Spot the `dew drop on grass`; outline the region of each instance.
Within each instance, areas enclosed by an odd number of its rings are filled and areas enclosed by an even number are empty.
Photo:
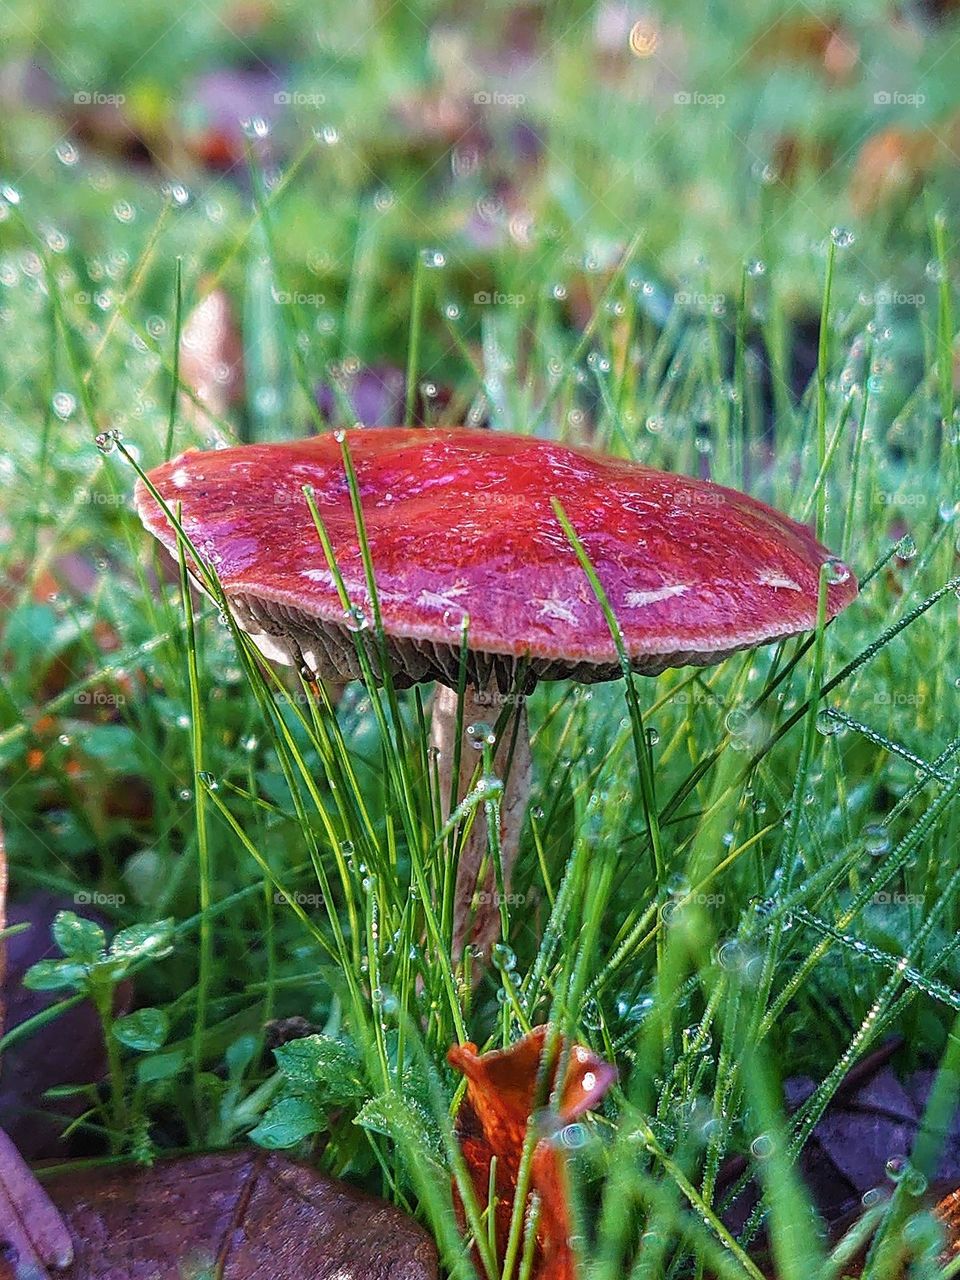
[[[261,139],[266,137],[270,131],[268,122],[261,116],[252,116],[241,121],[241,127],[245,135],[252,139]]]
[[[836,248],[843,249],[847,248],[854,243],[855,239],[854,233],[846,227],[836,226],[831,229],[831,239]]]
[[[210,791],[217,791],[219,785],[216,777],[213,773],[206,771],[200,771],[197,776],[199,781]]]
[[[445,267],[447,259],[443,251],[435,249],[423,249],[420,256],[422,264],[430,269],[441,269]]]
[[[346,629],[357,634],[369,628],[369,622],[362,609],[358,606],[354,605],[344,611],[344,622]]]
[[[558,1135],[558,1143],[566,1149],[579,1149],[586,1145],[588,1138],[588,1131],[584,1125],[577,1123],[573,1123],[563,1126]]]
[[[68,420],[74,413],[76,409],[76,401],[74,396],[67,392],[56,392],[52,398],[52,405],[54,412],[58,418],[64,421]]]
[[[674,897],[685,897],[690,891],[690,883],[688,878],[683,873],[677,872],[669,876],[666,883],[666,887],[669,894]]]
[[[568,294],[567,287],[561,283],[557,283],[552,286],[551,292],[552,296],[555,300],[561,301],[566,299]]]
[[[816,719],[816,728],[819,733],[824,736],[834,736],[841,730],[843,726],[841,721],[834,716],[833,712],[829,709],[821,709],[818,713]]]
[[[772,1154],[774,1150],[774,1140],[769,1134],[760,1134],[752,1140],[750,1148],[751,1152],[755,1159],[762,1160],[769,1158]]]
[[[914,539],[911,535],[907,534],[900,538],[896,545],[896,554],[898,558],[905,561],[909,561],[915,558],[918,550],[917,545]]]
[[[496,738],[493,729],[488,723],[482,721],[469,724],[466,729],[467,738],[474,750],[481,751],[485,745],[494,746]]]
[[[887,1159],[885,1166],[885,1171],[888,1178],[895,1183],[898,1183],[905,1178],[909,1170],[909,1163],[905,1157],[901,1155],[894,1155]]]
[[[765,274],[766,266],[762,260],[758,259],[754,259],[748,264],[747,269],[748,274],[753,277],[759,277]]]
[[[99,433],[95,438],[95,443],[98,450],[105,455],[111,453],[117,444],[122,438],[122,434],[118,429],[114,428],[104,432]]]
[[[836,585],[844,583],[849,579],[850,575],[849,569],[844,562],[835,557],[829,557],[825,563],[823,571],[827,582],[832,585]]]
[[[513,950],[505,943],[495,943],[491,951],[491,962],[495,968],[502,972],[511,972],[516,966],[517,958]]]
[[[890,851],[891,843],[889,833],[883,825],[878,823],[871,823],[864,827],[863,832],[864,849],[873,857],[881,857]]]

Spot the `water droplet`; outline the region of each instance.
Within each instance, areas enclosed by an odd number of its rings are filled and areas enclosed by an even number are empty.
[[[477,751],[481,751],[485,745],[494,746],[496,740],[493,728],[486,722],[481,721],[467,725],[466,734],[471,746]]]
[[[267,137],[270,131],[268,122],[261,116],[252,116],[241,121],[241,127],[246,136],[252,139],[261,139]]]
[[[690,883],[688,878],[681,872],[675,872],[670,875],[666,882],[667,891],[674,897],[685,897],[690,891]]]
[[[353,605],[344,611],[344,624],[348,630],[355,633],[365,631],[369,626],[369,622],[363,610],[357,605]]]
[[[833,712],[829,709],[821,709],[818,713],[816,719],[816,728],[819,733],[824,736],[833,736],[840,732],[843,727],[842,722],[834,716]]]
[[[938,260],[934,259],[927,262],[925,266],[925,274],[929,280],[935,283],[941,283],[945,278],[945,274],[941,264]]]
[[[773,1153],[775,1144],[771,1135],[765,1134],[759,1134],[751,1143],[750,1150],[755,1159],[762,1160],[769,1158]]]
[[[573,1123],[564,1126],[560,1131],[557,1137],[559,1144],[568,1149],[579,1149],[586,1145],[589,1136],[588,1131],[584,1125],[577,1123]]]
[[[853,232],[846,228],[840,226],[836,226],[831,229],[831,239],[836,248],[843,249],[847,248],[855,242],[855,237]]]
[[[446,264],[447,259],[443,251],[435,249],[425,249],[421,251],[420,258],[424,266],[431,269],[442,269]]]
[[[909,1163],[905,1157],[900,1155],[896,1155],[890,1157],[886,1162],[885,1167],[885,1171],[888,1178],[895,1183],[899,1183],[906,1176],[909,1171]]]
[[[753,277],[759,277],[765,274],[766,268],[765,263],[759,259],[754,259],[747,265],[747,273]]]
[[[517,958],[513,950],[506,943],[495,943],[491,951],[491,964],[500,971],[510,973],[516,966]]]
[[[918,550],[917,545],[914,539],[911,535],[907,534],[900,538],[896,545],[896,554],[898,558],[905,561],[909,561],[915,558]]]
[[[202,771],[197,774],[198,781],[204,785],[208,790],[213,791],[218,790],[218,781],[213,773],[206,771]]]
[[[830,557],[825,562],[823,568],[824,575],[828,584],[835,585],[844,583],[850,578],[850,571],[846,564],[842,561],[835,557]]]
[[[116,445],[122,438],[122,434],[118,429],[114,428],[105,432],[99,433],[95,438],[95,443],[97,448],[101,453],[106,455],[113,451]]]
[[[863,828],[863,841],[865,851],[873,857],[880,857],[889,852],[891,845],[890,837],[886,827],[879,823],[870,823]]]
[[[648,745],[653,747],[659,744],[660,740],[660,735],[658,730],[654,727],[646,727],[646,737]]]
[[[67,392],[62,391],[54,394],[52,398],[52,405],[54,412],[58,418],[65,421],[73,415],[76,409],[76,400],[74,396]]]

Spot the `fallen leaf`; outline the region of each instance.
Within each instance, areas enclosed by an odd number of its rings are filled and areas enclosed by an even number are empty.
[[[384,362],[360,367],[356,372],[340,374],[337,388],[326,382],[319,385],[315,392],[316,402],[322,416],[330,423],[338,423],[343,419],[342,403],[350,405],[356,421],[368,427],[390,426],[402,422],[404,416],[406,379],[403,371],[398,367]]]
[[[7,1050],[0,1075],[0,1123],[28,1159],[63,1158],[66,1153],[59,1137],[64,1124],[54,1116],[38,1112],[44,1092],[57,1086],[98,1082],[106,1075],[106,1056],[100,1023],[90,1002],[84,999]],[[60,910],[77,908],[74,899],[41,892],[9,909],[8,924],[26,924],[30,926],[6,940],[6,974],[2,989],[7,1028],[12,1029],[41,1012],[60,997],[58,993],[29,990],[22,985],[23,974],[36,962],[60,954],[51,940],[51,924]],[[77,1114],[86,1104],[82,1098],[60,1098],[56,1105],[61,1116]],[[132,987],[126,981],[117,988],[117,1015],[128,1011]],[[91,918],[102,919],[96,911],[81,907],[80,911]]]
[[[180,397],[180,414],[198,430],[220,433],[213,420],[225,417],[231,407],[241,398],[243,389],[242,341],[229,297],[222,288],[212,288],[191,311],[183,326],[180,345],[180,381],[197,399],[185,394]]]
[[[466,1097],[458,1115],[458,1134],[480,1205],[487,1204],[491,1164],[496,1157],[495,1210],[497,1256],[502,1260],[506,1248],[525,1135],[536,1108],[538,1079],[547,1043],[548,1027],[540,1026],[506,1050],[480,1054],[472,1043],[452,1047],[448,1054],[449,1062],[466,1076]],[[546,1136],[535,1145],[531,1168],[531,1188],[541,1199],[532,1280],[574,1280],[574,1258],[569,1246],[570,1228],[566,1160],[561,1146]],[[552,1100],[554,1130],[558,1132],[596,1104],[616,1078],[616,1069],[580,1044],[570,1046],[563,1083],[558,1086],[557,1073],[564,1046],[556,1044],[545,1097]]]
[[[399,1209],[313,1169],[271,1153],[236,1151],[160,1162],[150,1169],[113,1166],[72,1171],[52,1179],[47,1186],[73,1237],[75,1260],[62,1280],[176,1280],[208,1269],[222,1280],[437,1280],[437,1249],[425,1231]]]
[[[16,1147],[4,1131],[0,1129],[0,1265],[17,1280],[24,1274],[40,1280],[46,1275],[45,1266],[62,1267],[71,1262],[72,1250],[69,1234],[47,1194],[37,1181]],[[7,898],[8,872],[3,833],[0,827],[0,930],[7,928]],[[8,978],[7,961],[7,942],[0,946],[0,1033],[6,1016],[5,986]]]

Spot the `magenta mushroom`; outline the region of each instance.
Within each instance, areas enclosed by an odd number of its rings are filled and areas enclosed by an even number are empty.
[[[822,566],[833,559],[806,528],[741,492],[541,439],[465,429],[386,429],[345,433],[356,475],[380,604],[387,662],[397,688],[434,680],[433,740],[450,781],[457,720],[457,687],[464,622],[468,627],[468,694],[461,724],[496,720],[499,704],[519,695],[494,757],[500,772],[514,743],[502,801],[503,889],[508,890],[530,784],[530,763],[523,696],[540,680],[606,681],[622,675],[617,649],[593,589],[550,501],[558,498],[593,565],[618,621],[633,671],[652,676],[670,667],[713,664],[735,652],[811,629],[816,625]],[[376,676],[382,676],[376,637],[346,616],[302,490],[310,485],[353,606],[369,617],[371,609],[339,437],[322,435],[302,441],[187,453],[151,472],[150,480],[171,510],[181,509],[184,531],[201,552],[213,553],[220,582],[238,622],[266,656],[341,682],[361,676],[354,640],[359,633]],[[459,856],[453,944],[456,957],[469,940],[485,951],[500,933],[492,867],[488,869],[471,929],[471,908],[487,848],[486,824],[478,819]],[[136,501],[145,526],[175,554],[176,532],[143,483]],[[827,588],[827,614],[831,618],[854,599],[858,584],[850,571],[837,560]],[[477,765],[476,753],[463,747],[458,793],[462,796]]]

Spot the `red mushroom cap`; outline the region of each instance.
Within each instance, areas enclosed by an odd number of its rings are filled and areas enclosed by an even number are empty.
[[[616,647],[593,590],[550,504],[559,499],[600,578],[636,670],[651,675],[671,666],[711,664],[740,649],[810,629],[815,626],[821,565],[832,558],[805,527],[738,491],[542,439],[460,429],[392,429],[346,433],[359,487],[390,663],[403,684],[433,678],[455,684],[464,615],[468,615],[472,679],[508,683],[519,659],[527,659],[530,678],[600,680],[619,676]],[[181,507],[184,530],[201,553],[210,557],[239,620],[270,656],[293,662],[302,656],[322,675],[352,678],[358,671],[351,631],[301,488],[311,485],[351,601],[370,618],[370,605],[339,440],[332,434],[305,440],[189,453],[152,471],[150,479],[172,510]],[[144,485],[137,489],[137,506],[146,527],[175,552],[175,532]],[[854,576],[838,561],[827,592],[829,617],[843,609],[858,593]]]

